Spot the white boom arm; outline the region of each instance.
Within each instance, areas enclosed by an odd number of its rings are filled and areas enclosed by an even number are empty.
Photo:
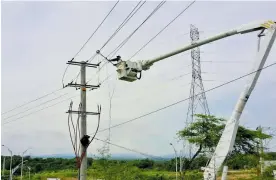
[[[143,71],[144,70],[148,70],[154,63],[167,58],[178,54],[202,45],[222,39],[231,36],[238,34],[242,34],[264,29],[268,28],[271,24],[275,24],[274,23],[273,21],[263,21],[263,22],[244,25],[238,28],[229,31],[224,33],[219,34],[209,38],[184,46],[184,47],[169,53],[160,56],[149,60],[145,60],[136,62],[128,61],[122,61],[121,59],[117,65],[116,64],[117,68],[118,78],[121,80],[132,82],[140,78],[136,76],[138,73]]]
[[[273,44],[276,36],[276,27],[275,22],[271,21],[265,21],[260,23],[248,25],[245,25],[239,28],[197,42],[193,44],[188,45],[182,48],[167,54],[158,57],[150,60],[140,61],[136,62],[126,61],[121,61],[116,65],[119,79],[132,82],[138,79],[137,74],[143,70],[147,70],[156,62],[175,55],[194,48],[199,46],[231,36],[236,34],[240,34],[247,33],[259,30],[263,30],[267,29],[266,36],[264,40],[264,46],[260,48],[256,56],[256,63],[253,69],[254,74],[250,76],[244,90],[241,94],[236,105],[231,117],[227,122],[224,130],[219,142],[211,159],[207,167],[205,168],[204,177],[205,180],[214,180],[217,172],[220,167],[224,161],[228,153],[232,151],[236,136],[237,131],[239,124],[239,120],[243,110],[257,82],[259,76]]]
[[[216,176],[217,171],[221,166],[225,159],[228,153],[232,151],[236,136],[237,131],[239,126],[239,120],[243,110],[256,84],[262,69],[268,56],[274,42],[276,35],[276,28],[275,24],[271,24],[268,28],[264,40],[263,47],[261,47],[257,53],[254,66],[252,70],[255,73],[249,76],[247,83],[243,91],[240,96],[233,112],[230,119],[226,123],[226,125],[218,144],[212,157],[207,167],[205,168],[204,177],[205,180],[214,180]]]

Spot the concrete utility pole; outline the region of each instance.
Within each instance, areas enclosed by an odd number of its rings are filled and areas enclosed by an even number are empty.
[[[263,153],[264,155],[263,146],[263,142],[261,138],[259,143],[260,143],[259,149],[260,159],[260,166],[261,176],[263,176],[264,168],[264,164]],[[263,130],[263,129],[260,125],[257,129],[261,134]]]
[[[81,77],[81,83],[79,84],[72,82],[67,84],[66,87],[68,86],[78,88],[81,90],[81,98],[80,96],[81,102],[81,108],[80,112],[78,111],[68,111],[68,113],[70,113],[81,114],[80,131],[80,138],[81,144],[80,142],[81,147],[79,156],[80,158],[81,163],[79,172],[79,176],[80,180],[86,180],[87,178],[87,150],[89,143],[89,136],[87,136],[87,123],[86,121],[87,115],[97,115],[100,113],[90,112],[86,112],[86,89],[89,88],[92,90],[100,87],[100,85],[95,86],[93,85],[88,85],[86,82],[86,67],[91,67],[96,68],[99,66],[99,62],[98,64],[91,64],[84,61],[80,62],[72,61],[68,61],[67,65],[68,64],[73,65],[77,65],[81,67],[80,73]],[[82,139],[85,138],[85,144],[82,143],[81,139]]]
[[[12,180],[12,156],[13,156],[12,152],[7,146],[3,145],[2,146],[7,148],[11,155],[10,166],[10,180]]]
[[[171,142],[170,144],[173,148],[175,153],[176,167],[176,180],[177,180],[177,174],[178,170],[177,165],[178,167],[177,158],[177,152],[175,148]]]
[[[31,168],[29,167],[27,167],[29,171],[29,180],[30,180],[30,172]]]
[[[3,164],[3,175],[4,177],[5,165],[5,157],[4,155]]]
[[[84,135],[87,135],[87,131],[86,114],[86,77],[86,66],[84,62],[82,62],[81,67],[81,105],[82,103],[81,110],[82,111],[81,118],[81,127],[80,131],[81,137],[84,137]],[[87,168],[87,153],[85,153],[81,162],[80,173],[80,180],[86,180],[87,174],[86,172]],[[81,143],[81,152],[85,152],[86,151],[86,147],[84,147]]]
[[[21,178],[20,179],[22,180],[23,174],[23,167],[24,161],[23,163],[24,155],[30,148],[29,148],[27,149],[22,153],[22,157],[21,168]]]

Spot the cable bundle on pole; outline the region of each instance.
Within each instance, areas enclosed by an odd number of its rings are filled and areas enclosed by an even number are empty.
[[[97,111],[98,117],[98,122],[96,130],[94,134],[91,139],[92,140],[89,140],[90,136],[86,135],[85,135],[82,137],[80,137],[80,118],[82,114],[81,110],[82,106],[82,104],[79,104],[78,111],[77,110],[78,116],[76,123],[75,125],[73,121],[72,112],[73,103],[72,100],[69,106],[68,117],[68,126],[71,143],[73,148],[76,160],[77,165],[76,166],[78,170],[78,176],[80,173],[80,169],[83,158],[87,151],[87,149],[89,146],[93,141],[99,129],[100,122],[101,106],[98,105],[98,113]],[[85,148],[85,149],[80,155],[80,147],[82,144]]]

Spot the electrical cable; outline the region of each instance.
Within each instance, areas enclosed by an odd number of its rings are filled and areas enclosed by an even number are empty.
[[[124,20],[115,31],[103,45],[100,49],[99,52],[112,40],[115,36],[128,22],[140,9],[146,2],[145,0],[140,6],[140,4],[142,1],[143,0],[139,1],[137,5],[134,8]],[[89,61],[90,62],[96,57],[94,56],[98,54],[96,52],[95,55],[90,58]]]
[[[2,126],[6,124],[8,124],[12,122],[16,121],[23,118],[24,117],[31,115],[38,112],[54,106],[63,102],[68,101],[68,100],[76,97],[80,95],[74,95],[76,96],[72,96],[64,100],[60,101],[57,103],[47,106],[46,107],[30,113],[17,118],[6,122],[2,124]]]
[[[31,113],[27,114],[13,120],[9,121],[6,122],[1,125],[7,124],[14,121],[18,121],[17,120],[30,115],[34,113],[38,112],[51,107],[63,102],[72,98],[74,98],[78,96],[77,94],[76,96],[72,96],[55,104],[48,106],[37,111],[35,111]],[[110,76],[106,78],[102,81],[101,82],[100,84],[103,84],[106,80],[110,78],[112,74]],[[33,108],[29,108],[32,109],[33,109],[37,107],[37,106]],[[59,89],[61,90],[64,88]],[[52,93],[54,93],[53,91]],[[49,94],[50,96],[50,93]]]
[[[115,54],[124,46],[137,31],[138,30],[142,27],[144,23],[148,21],[151,17],[153,15],[165,4],[166,0],[164,0],[160,2],[155,8],[146,18],[131,34],[124,40],[110,53],[109,54],[107,57],[113,57],[114,55]]]
[[[95,54],[91,56],[86,62],[90,63],[97,55],[97,53],[93,53]],[[72,78],[72,82],[74,82],[74,80],[77,84],[77,78],[80,76],[81,70],[80,70],[77,75],[73,80]]]
[[[139,10],[146,2],[145,0],[140,6],[140,4],[142,1],[143,0],[139,1],[135,7],[133,9],[124,20],[115,31],[108,39],[103,45],[100,49],[100,52],[114,37],[126,24]]]
[[[79,112],[77,120],[77,126],[76,124],[77,128],[76,128],[78,132],[78,133],[75,134],[78,135],[79,139],[79,142],[80,140],[81,136],[80,131],[80,120],[79,122],[81,115]],[[80,112],[81,111],[81,107],[82,105],[80,102],[78,111]],[[80,148],[80,143],[79,144],[79,146],[77,150],[77,154],[79,154]]]
[[[264,67],[252,72],[246,74],[242,76],[240,76],[236,78],[226,82],[214,87],[197,94],[193,96],[191,96],[187,98],[183,99],[171,104],[158,109],[145,114],[121,123],[114,125],[110,127],[111,128],[119,127],[120,126],[131,122],[142,118],[155,113],[163,110],[181,103],[186,101],[192,98],[193,97],[197,96],[204,93],[209,92],[222,87],[229,84],[241,79],[242,79],[255,73],[262,70],[266,69],[275,65],[276,65],[276,62],[274,62]],[[103,132],[109,130],[109,128],[107,128],[103,129],[98,131],[101,132]]]
[[[144,156],[156,159],[166,160],[166,159],[159,156],[151,155],[146,153],[140,152],[136,150],[132,149],[119,145],[112,143],[108,141],[102,140],[98,138],[96,138],[94,139],[111,145],[114,146],[127,150],[133,152],[140,154]]]
[[[73,110],[72,109],[73,101],[71,101],[69,106],[68,121],[68,128],[70,137],[71,143],[73,147],[76,158],[77,156],[76,150],[75,147],[75,143],[77,142],[73,142],[73,139],[70,126],[70,121],[73,125],[72,116],[73,115],[69,112]],[[75,128],[73,124],[74,133],[75,132]]]
[[[202,63],[251,63],[251,61],[199,61]]]
[[[18,115],[26,112],[33,109],[43,105],[49,102],[53,101],[62,97],[68,94],[69,93],[65,93],[65,94],[59,96],[55,98],[49,100],[40,104],[35,106],[35,107],[30,108],[26,110],[22,111],[18,113],[5,118],[2,120],[5,120]]]
[[[88,145],[89,146],[95,138],[96,134],[98,133],[100,122],[101,106],[98,106],[98,114],[99,112],[98,117],[98,122],[96,130]]]
[[[90,40],[98,30],[108,17],[117,5],[119,2],[119,0],[118,0],[112,8],[105,17],[102,21],[94,31],[84,44],[80,49],[74,56],[73,59],[78,55]]]
[[[97,133],[98,133],[100,122],[101,106],[98,105],[98,124],[95,132],[93,136],[90,141],[86,145],[82,144],[84,147],[84,149],[80,157],[77,157],[78,168],[80,168],[82,161],[87,151],[87,149],[89,146],[93,141]],[[84,135],[82,138],[87,137],[88,139],[89,137],[88,135]],[[80,140],[82,143],[82,139]]]
[[[105,21],[107,18],[111,13],[117,5],[118,4],[120,0],[118,0],[112,8],[105,17],[102,21],[98,26],[87,40],[80,49],[73,57],[71,60],[72,62],[75,58],[82,50],[94,35]],[[69,64],[68,64],[63,74],[62,80],[63,88],[64,86],[64,78],[67,71],[69,67]]]
[[[26,105],[34,102],[48,96],[53,94],[63,89],[64,88],[61,88],[54,91],[52,91],[52,92],[37,98],[21,105],[17,106],[14,108],[9,110],[2,113],[1,112],[2,115],[15,110],[16,109],[20,108]]]
[[[159,35],[169,26],[179,17],[188,9],[194,4],[196,0],[195,0],[192,2],[186,7],[174,18],[163,28],[153,37],[146,43],[137,51],[128,59],[130,60],[135,56],[142,50],[151,42]]]

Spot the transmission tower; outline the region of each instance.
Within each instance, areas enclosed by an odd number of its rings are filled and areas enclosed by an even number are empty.
[[[186,126],[194,121],[194,114],[200,113],[202,114],[209,115],[209,110],[206,97],[204,91],[204,87],[202,81],[201,72],[200,55],[200,51],[199,47],[197,47],[191,50],[192,70],[192,76],[190,94],[191,99],[189,100],[189,104],[186,121]],[[190,25],[190,34],[191,42],[192,44],[196,43],[199,39],[199,33],[198,29],[194,25]]]
[[[202,114],[209,115],[209,110],[206,97],[204,91],[204,87],[202,81],[201,72],[200,55],[200,51],[199,47],[197,47],[191,50],[192,70],[192,76],[190,92],[190,97],[186,120],[186,126],[187,126],[195,120],[195,114]],[[196,43],[199,39],[199,33],[198,29],[194,25],[190,25],[190,32],[191,44],[192,44]],[[189,143],[188,148],[184,147],[187,142],[183,142],[183,149],[189,149],[187,153],[191,159],[192,153],[192,147]]]

